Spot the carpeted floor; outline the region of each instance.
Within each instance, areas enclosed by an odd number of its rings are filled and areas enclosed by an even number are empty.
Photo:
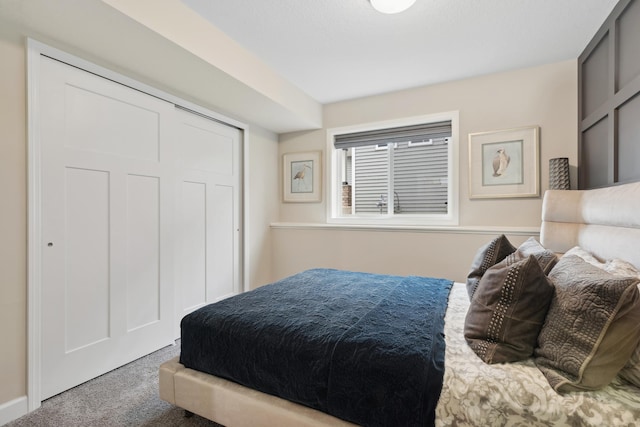
[[[69,427],[172,426],[214,427],[219,425],[196,415],[190,418],[184,418],[184,411],[160,399],[158,393],[158,371],[160,364],[178,355],[180,350],[179,340],[175,346],[167,347],[72,389],[44,401],[39,409],[19,419],[5,425],[5,427],[38,427],[42,426]]]

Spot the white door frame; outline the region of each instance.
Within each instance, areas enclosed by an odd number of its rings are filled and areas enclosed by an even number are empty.
[[[28,153],[28,288],[27,311],[27,388],[28,412],[32,411],[41,406],[41,293],[42,279],[41,272],[42,264],[41,243],[42,239],[41,220],[41,141],[39,131],[39,113],[40,109],[39,96],[40,56],[44,55],[90,72],[143,92],[223,123],[242,130],[241,154],[242,174],[240,189],[242,193],[241,214],[241,240],[240,259],[243,291],[249,290],[248,275],[249,260],[248,255],[248,192],[245,187],[248,177],[248,129],[247,125],[184,100],[137,81],[32,39],[27,39]]]

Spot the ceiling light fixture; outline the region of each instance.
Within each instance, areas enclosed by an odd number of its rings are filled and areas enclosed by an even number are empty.
[[[378,11],[382,13],[389,14],[393,14],[405,11],[414,4],[416,0],[370,0],[371,5]]]

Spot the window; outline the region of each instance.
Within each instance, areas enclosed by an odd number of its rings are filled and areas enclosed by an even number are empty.
[[[333,129],[328,132],[329,170],[330,179],[329,221],[359,224],[457,225],[457,113],[447,113],[442,115],[414,118],[405,120],[347,128]]]

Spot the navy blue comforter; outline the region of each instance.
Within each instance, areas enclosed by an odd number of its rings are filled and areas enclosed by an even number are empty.
[[[181,323],[181,363],[187,367],[225,378],[246,386],[314,408],[351,422],[367,426],[433,426],[435,409],[441,390],[444,371],[444,316],[452,281],[442,279],[390,276],[325,269],[306,271],[280,281],[202,308],[186,316]]]

